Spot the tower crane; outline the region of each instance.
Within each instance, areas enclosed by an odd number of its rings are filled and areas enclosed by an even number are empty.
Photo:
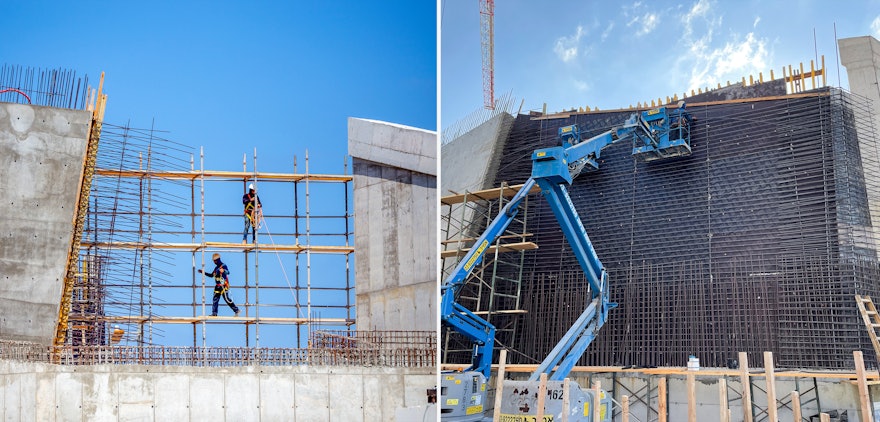
[[[480,8],[481,42],[482,70],[482,80],[484,104],[485,109],[495,110],[494,91],[494,0],[479,0]]]

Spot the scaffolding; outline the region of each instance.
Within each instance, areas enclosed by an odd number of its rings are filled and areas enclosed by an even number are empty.
[[[180,346],[307,347],[313,331],[349,329],[355,324],[352,262],[354,250],[351,203],[352,175],[310,174],[307,152],[304,172],[298,172],[295,156],[292,173],[269,173],[257,171],[257,150],[253,153],[251,166],[244,157],[241,171],[213,171],[205,169],[203,150],[196,159],[187,147],[167,139],[156,129],[141,129],[104,123],[79,255],[77,276],[74,284],[66,344],[73,346]],[[230,290],[242,316],[222,316],[232,314],[221,301],[220,317],[210,317],[213,283],[195,270],[212,270],[211,254],[217,252],[230,269]],[[244,224],[240,197],[250,182],[255,184],[266,211],[253,243],[238,242]],[[322,203],[317,208],[312,201],[316,195]]]
[[[620,304],[579,364],[618,366],[680,366],[693,354],[707,366],[723,367],[741,351],[757,361],[763,351],[772,351],[779,366],[802,368],[849,368],[853,349],[864,351],[867,363],[875,363],[874,352],[852,299],[853,294],[877,295],[880,290],[876,228],[880,227],[880,156],[868,100],[832,87],[792,94],[687,104],[696,121],[692,129],[692,156],[643,164],[631,158],[632,144],[620,143],[603,150],[599,171],[580,175],[568,191],[609,274],[612,301]],[[490,284],[502,294],[518,295],[523,311],[514,342],[499,345],[512,351],[512,363],[531,363],[546,355],[590,300],[589,288],[546,203],[530,203],[528,228],[516,228],[541,248],[527,253],[521,268],[480,274],[480,280],[516,279],[520,282]],[[586,139],[623,122],[633,110],[536,117],[519,114],[506,142],[494,185],[523,183],[531,173],[530,151],[555,145],[558,127],[577,123]],[[489,310],[490,297],[482,296],[472,309]],[[476,227],[485,227],[480,213],[469,222]],[[466,363],[469,356],[448,359],[449,363]]]

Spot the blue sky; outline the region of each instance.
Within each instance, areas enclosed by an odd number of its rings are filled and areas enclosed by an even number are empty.
[[[25,67],[74,70],[96,87],[102,70],[105,74],[104,92],[109,95],[105,122],[161,130],[161,136],[192,148],[198,169],[198,147],[205,147],[205,169],[241,171],[243,154],[247,154],[249,170],[256,147],[260,172],[293,173],[293,158],[297,155],[298,173],[304,172],[303,156],[308,149],[310,173],[343,174],[347,151],[347,118],[356,117],[380,120],[430,130],[437,130],[437,53],[436,2],[406,1],[361,2],[231,1],[72,2],[11,0],[3,3],[0,21],[0,63]],[[206,222],[219,230],[241,233],[241,186],[217,183],[207,186],[206,212],[237,215]],[[315,215],[342,215],[342,189],[312,187],[312,210]],[[345,282],[341,261],[312,255],[313,284]],[[189,256],[158,260],[153,266],[170,274],[165,278],[172,283],[190,283],[192,270]],[[267,183],[259,194],[267,206],[266,214],[288,212],[292,193]],[[260,282],[286,285],[274,253],[260,255]],[[237,345],[243,342],[240,328],[209,327],[208,345]],[[187,345],[193,329],[182,326],[165,326],[163,344]],[[262,346],[289,346],[287,330],[266,326],[261,333]],[[243,276],[243,257],[231,252],[223,254],[234,278]],[[277,243],[290,242],[276,235],[291,223],[279,220],[270,225]],[[313,300],[340,303],[345,301],[315,292]],[[290,302],[290,293],[271,299],[261,294],[261,301]],[[239,242],[240,233],[207,240]],[[286,255],[284,267],[292,279],[293,256]],[[168,307],[155,312],[171,316],[182,310]],[[244,293],[233,291],[237,304],[242,305]],[[173,193],[188,200],[188,190]],[[340,245],[338,238],[322,244]],[[221,314],[231,313],[221,302]],[[269,242],[264,231],[260,241]]]
[[[790,2],[698,0],[678,1],[542,1],[510,0],[496,2],[494,24],[496,97],[508,93],[523,101],[523,110],[540,110],[545,102],[549,112],[588,106],[603,109],[618,108],[708,86],[712,87],[763,72],[766,79],[772,68],[778,79],[783,66],[806,64],[818,54],[825,56],[829,85],[839,85],[833,26],[836,22],[838,38],[872,35],[880,39],[880,0],[864,0],[840,2],[812,0]],[[441,0],[441,128],[447,127],[483,106],[482,94],[479,5],[477,1]],[[840,84],[848,88],[844,69],[840,66]]]

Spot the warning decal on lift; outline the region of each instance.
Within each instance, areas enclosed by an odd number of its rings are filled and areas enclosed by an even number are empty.
[[[532,415],[522,415],[500,414],[500,422],[539,422],[536,416]],[[544,415],[540,422],[553,422],[553,415]]]

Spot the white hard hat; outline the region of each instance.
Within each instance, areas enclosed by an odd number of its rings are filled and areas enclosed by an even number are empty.
[[[255,188],[253,183],[249,184],[248,188],[250,189],[248,190],[254,190]]]

